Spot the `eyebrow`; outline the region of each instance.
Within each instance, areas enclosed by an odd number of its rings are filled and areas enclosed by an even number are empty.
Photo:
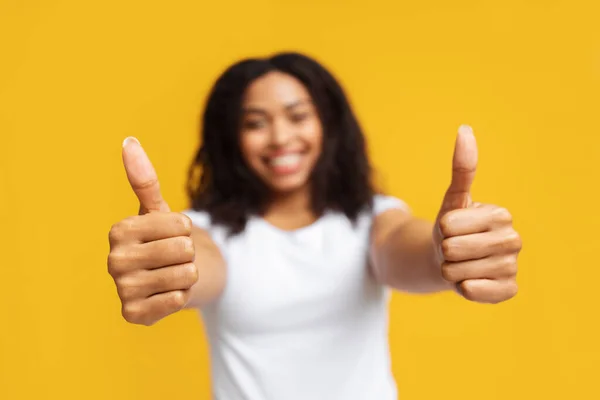
[[[312,104],[312,101],[304,99],[300,99],[302,100],[298,100],[286,105],[285,108],[288,112],[294,108],[304,104]],[[242,111],[245,113],[252,114],[259,114],[264,115],[268,113],[263,109],[256,107],[251,106],[249,107],[244,107]]]

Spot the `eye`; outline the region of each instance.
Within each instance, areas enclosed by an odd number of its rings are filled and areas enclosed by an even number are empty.
[[[297,123],[303,122],[304,120],[308,119],[310,115],[308,112],[303,112],[305,113],[295,113],[291,115],[291,118],[292,122]]]
[[[264,120],[245,120],[243,124],[243,128],[247,130],[257,130],[262,128],[266,125]]]

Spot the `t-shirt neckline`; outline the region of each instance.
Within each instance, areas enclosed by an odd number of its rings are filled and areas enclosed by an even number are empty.
[[[328,210],[321,215],[321,216],[311,223],[307,225],[291,230],[287,230],[279,227],[271,223],[261,216],[255,215],[252,218],[268,228],[268,229],[277,233],[281,235],[288,236],[295,236],[302,235],[315,229],[324,222],[322,222],[329,214]]]

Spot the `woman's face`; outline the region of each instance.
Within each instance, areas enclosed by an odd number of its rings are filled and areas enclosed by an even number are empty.
[[[242,106],[241,137],[241,151],[247,163],[256,175],[274,192],[280,194],[296,191],[307,187],[311,173],[320,155],[322,146],[322,125],[316,109],[308,92],[302,83],[292,76],[279,72],[271,72],[253,81],[246,91]]]

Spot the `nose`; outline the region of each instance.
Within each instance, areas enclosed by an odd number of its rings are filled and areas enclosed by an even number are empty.
[[[277,147],[281,147],[288,143],[295,135],[293,126],[287,122],[285,118],[279,118],[273,122],[271,133],[271,144]]]

